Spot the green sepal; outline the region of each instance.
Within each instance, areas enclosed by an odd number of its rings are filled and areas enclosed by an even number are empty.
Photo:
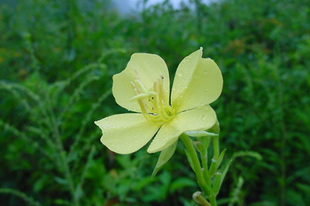
[[[162,151],[161,152],[156,165],[153,171],[152,176],[152,177],[156,177],[155,176],[158,172],[170,159],[174,153],[176,149],[177,145],[177,141],[170,146]]]

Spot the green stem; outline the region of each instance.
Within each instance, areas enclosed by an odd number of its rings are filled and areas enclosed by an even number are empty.
[[[213,194],[207,198],[209,199],[209,200],[211,204],[211,206],[217,206],[216,197],[217,196]]]
[[[214,156],[215,158],[216,156],[216,160],[219,156],[219,152],[220,154],[219,149],[219,136],[214,136],[212,141],[213,141]]]
[[[201,160],[203,169],[203,173],[204,177],[205,180],[207,185],[211,185],[211,179],[209,174],[208,161],[208,149],[210,141],[211,138],[203,137],[203,139],[200,139],[200,141],[202,144],[202,146],[199,151],[200,151]]]
[[[194,171],[196,175],[197,181],[199,185],[205,194],[207,194],[209,201],[210,199],[211,206],[217,206],[215,194],[213,192],[210,185],[207,184],[204,178],[201,166],[198,156],[192,141],[187,135],[183,134],[180,137],[186,148],[191,159]]]

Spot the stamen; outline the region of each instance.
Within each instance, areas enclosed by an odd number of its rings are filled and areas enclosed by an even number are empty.
[[[142,99],[148,96],[148,94],[144,94],[146,93],[142,94],[139,94],[133,97],[133,99],[132,97],[130,101],[141,99]]]
[[[153,88],[150,90],[148,90],[139,78],[136,72],[135,80],[131,82],[134,91],[136,95],[130,101],[137,101],[140,107],[142,112],[146,119],[156,125],[161,125],[171,120],[175,116],[175,112],[173,108],[169,104],[167,97],[167,93],[164,89],[164,75],[160,74],[158,79],[153,84]]]

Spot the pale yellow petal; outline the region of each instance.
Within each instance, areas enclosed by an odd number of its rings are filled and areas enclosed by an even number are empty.
[[[145,89],[149,91],[153,90],[153,85],[156,80],[157,82],[159,78],[163,78],[164,86],[167,96],[169,95],[169,88],[170,86],[168,69],[163,59],[157,55],[144,53],[134,53],[129,61],[126,68],[120,73],[113,76],[113,85],[112,89],[116,102],[121,106],[129,110],[133,111],[140,112],[141,110],[137,101],[130,101],[136,94],[133,89],[132,82],[137,79],[144,85]]]
[[[210,104],[218,98],[222,91],[223,81],[222,75],[220,70],[216,63],[212,59],[208,58],[202,58],[202,48],[187,57],[183,60],[178,67],[175,77],[172,89],[172,95],[171,99],[172,103],[172,107],[176,109],[177,112],[183,111],[194,108],[198,106]]]
[[[115,115],[96,121],[95,124],[101,128],[103,135],[101,138],[101,142],[112,151],[118,153],[123,154],[127,154],[132,153],[138,150],[146,144],[154,135],[157,131],[159,127],[152,124],[146,120],[142,114],[138,114],[132,113],[133,114],[126,113],[128,114],[121,114]]]
[[[150,153],[161,151],[168,147],[175,142],[182,133],[190,131],[198,131],[205,130],[210,128],[214,125],[217,120],[216,114],[213,109],[209,106],[203,106],[177,114],[177,116],[169,122],[163,125],[158,132],[149,147],[147,151]]]

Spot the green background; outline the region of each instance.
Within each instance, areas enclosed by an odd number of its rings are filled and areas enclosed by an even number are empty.
[[[131,155],[120,155],[112,153],[100,143],[101,130],[92,122],[107,116],[127,111],[116,104],[111,94],[112,76],[124,69],[132,53],[143,52],[159,54],[166,62],[172,76],[181,60],[200,46],[204,47],[204,56],[214,59],[222,70],[224,81],[223,93],[218,100],[211,105],[217,113],[221,128],[220,144],[222,149],[227,148],[224,162],[233,156],[243,156],[236,159],[230,168],[218,198],[219,205],[278,206],[290,205],[307,206],[310,201],[310,117],[310,0],[259,0],[231,0],[205,5],[198,0],[190,0],[190,6],[183,5],[180,9],[174,9],[168,1],[144,9],[138,14],[123,17],[110,7],[108,2],[101,0],[28,0],[24,1],[1,1],[0,6],[0,204],[12,206],[23,205],[72,205],[76,206],[149,205],[196,205],[191,199],[191,194],[198,190],[194,175],[186,161],[183,144],[179,144],[176,153],[154,179],[150,177],[157,160],[158,154],[148,154],[145,148]]]

